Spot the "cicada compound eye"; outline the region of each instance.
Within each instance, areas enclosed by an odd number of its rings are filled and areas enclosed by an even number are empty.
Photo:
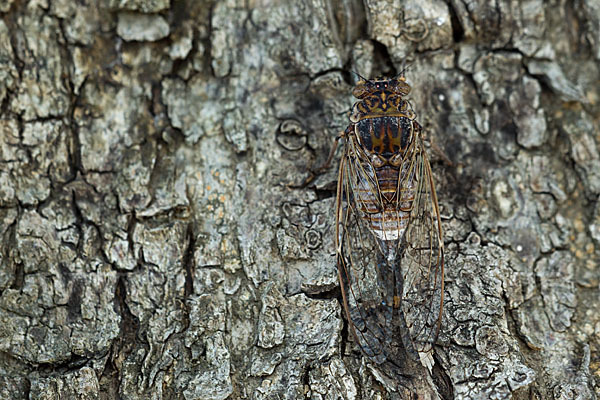
[[[406,78],[405,77],[401,77],[397,79],[393,79],[390,83],[390,89],[401,96],[405,96],[409,94],[411,90],[411,89],[410,85],[406,82]]]
[[[367,96],[369,92],[368,83],[367,81],[361,79],[356,85],[353,90],[352,93],[355,98],[361,99]]]

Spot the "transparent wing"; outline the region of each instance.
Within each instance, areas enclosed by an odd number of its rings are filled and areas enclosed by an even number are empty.
[[[444,252],[440,213],[430,165],[424,149],[420,136],[417,136],[412,160],[416,182],[415,198],[410,214],[409,221],[405,235],[405,248],[400,264],[403,287],[400,305],[414,349],[420,352],[425,352],[429,351],[437,339],[441,323],[443,299]]]
[[[379,363],[389,359],[396,359],[398,342],[394,340],[395,323],[392,295],[396,289],[394,281],[387,279],[389,272],[384,260],[382,247],[369,228],[368,221],[359,210],[366,208],[357,192],[366,191],[372,193],[376,203],[375,207],[383,207],[382,201],[373,167],[358,147],[350,140],[346,140],[338,180],[337,207],[337,236],[338,270],[343,296],[344,306],[352,333],[365,354]]]
[[[398,361],[402,353],[399,347],[403,346],[413,358],[418,357],[414,350],[427,351],[436,339],[440,321],[443,287],[443,247],[439,214],[430,168],[419,137],[406,152],[399,174],[396,203],[392,208],[397,211],[388,214],[389,219],[406,220],[405,234],[394,235],[399,239],[392,241],[384,241],[374,235],[370,227],[369,216],[364,209],[390,209],[390,204],[384,201],[379,189],[374,167],[359,147],[349,138],[345,139],[344,152],[339,171],[337,197],[337,249],[338,269],[345,309],[352,333],[364,352],[379,364],[385,360]],[[372,192],[371,204],[363,204],[364,195],[359,195],[359,191]],[[394,252],[395,257],[390,257],[390,252]]]

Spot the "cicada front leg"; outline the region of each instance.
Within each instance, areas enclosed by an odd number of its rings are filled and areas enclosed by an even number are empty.
[[[349,127],[344,131],[335,137],[334,142],[331,148],[328,156],[325,162],[320,166],[314,169],[312,168],[309,169],[309,175],[300,185],[291,184],[286,185],[290,188],[297,189],[301,189],[306,187],[316,179],[316,178],[324,173],[331,168],[331,164],[334,157],[338,148],[340,139],[341,139],[347,136]]]

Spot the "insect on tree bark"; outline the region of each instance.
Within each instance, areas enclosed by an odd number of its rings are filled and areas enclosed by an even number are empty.
[[[345,312],[353,335],[365,354],[379,364],[386,360],[397,364],[402,358],[402,348],[414,360],[431,351],[440,329],[443,300],[444,252],[440,214],[430,166],[423,144],[422,129],[409,102],[404,98],[411,90],[404,76],[397,78],[360,79],[353,91],[353,95],[360,100],[354,104],[350,119],[351,123],[341,136],[344,151],[339,170],[336,207],[336,246],[338,270]]]

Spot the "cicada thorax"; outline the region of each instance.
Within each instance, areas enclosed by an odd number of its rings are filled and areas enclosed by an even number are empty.
[[[407,102],[399,97],[381,90],[355,104],[353,118],[353,139],[357,149],[358,160],[365,173],[357,175],[355,194],[357,207],[372,233],[389,248],[396,247],[397,242],[403,238],[415,197],[416,176],[410,162],[406,162],[408,153],[420,131],[420,127],[412,117]]]

